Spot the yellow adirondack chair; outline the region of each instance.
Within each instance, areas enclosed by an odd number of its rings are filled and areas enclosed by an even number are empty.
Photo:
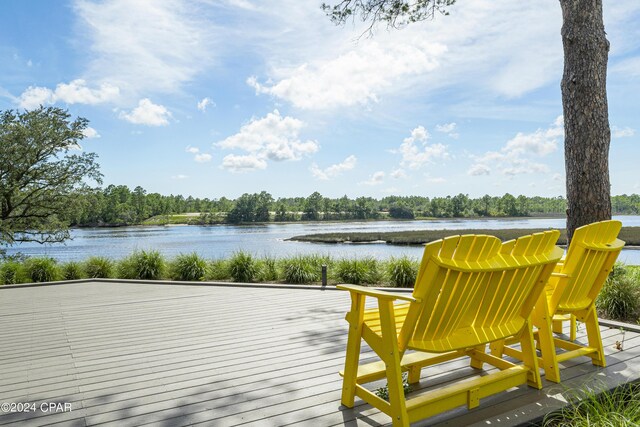
[[[533,322],[538,329],[536,335],[541,354],[540,363],[545,371],[545,378],[550,381],[560,382],[559,363],[580,356],[590,356],[594,365],[605,367],[606,363],[595,305],[595,301],[613,266],[624,245],[617,237],[622,226],[620,221],[610,220],[590,224],[576,229],[565,258],[557,266],[534,310]],[[576,319],[585,323],[588,341],[587,346],[576,343]],[[499,342],[491,349],[494,355],[505,353],[519,358],[519,352],[509,347],[502,348]],[[571,320],[569,340],[553,336],[553,332],[562,333],[562,322]],[[566,351],[561,353],[556,352],[558,348]]]
[[[526,382],[539,389],[541,385],[530,320],[532,309],[563,251],[554,245],[560,235],[557,230],[521,237],[505,250],[497,237],[480,235],[453,236],[427,244],[412,295],[376,290],[354,285],[338,285],[340,289],[348,290],[351,295],[351,308],[346,317],[349,327],[341,403],[353,408],[356,395],[392,417],[394,426],[406,426],[410,423],[465,404],[470,408],[478,407],[480,399]],[[496,372],[428,392],[409,399],[404,397],[402,371],[408,371],[408,381],[415,384],[420,381],[421,368],[461,357],[469,357],[473,368],[481,369],[484,362],[500,369]],[[512,336],[520,341],[525,355],[524,365],[517,365],[485,352],[486,344]],[[389,401],[383,400],[362,385],[387,377]],[[360,347],[363,338],[382,361],[359,366]],[[366,296],[377,298],[377,308],[365,309]]]

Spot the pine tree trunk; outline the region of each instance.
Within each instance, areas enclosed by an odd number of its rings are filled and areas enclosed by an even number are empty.
[[[611,206],[608,161],[610,134],[606,88],[606,77],[609,46],[604,29],[602,6],[602,0],[559,0],[562,8],[563,16],[562,36],[564,49],[564,72],[561,85],[564,117],[565,144],[566,186],[568,207],[567,212],[567,233],[570,240],[575,229],[586,224],[611,218]]]

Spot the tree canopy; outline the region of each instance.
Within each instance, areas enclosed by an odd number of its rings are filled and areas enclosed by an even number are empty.
[[[20,112],[9,110],[0,113],[0,244],[31,241],[42,243],[62,242],[69,237],[67,219],[74,208],[76,195],[88,188],[86,181],[90,179],[102,183],[95,153],[80,152],[79,142],[84,138],[83,131],[88,127],[88,121],[82,117],[71,120],[67,111],[53,107],[41,107],[32,111]]]

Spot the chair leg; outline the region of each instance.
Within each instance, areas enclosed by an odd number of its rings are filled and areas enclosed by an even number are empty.
[[[364,303],[364,297],[357,294],[352,294],[352,303],[351,310],[349,314],[349,328],[346,353],[341,402],[344,405],[350,408],[354,407],[357,375],[361,345],[362,335]]]
[[[502,358],[502,357],[504,353],[505,341],[503,340],[499,340],[490,343],[490,351],[492,355],[498,357]]]
[[[575,314],[571,314],[570,319],[570,339],[572,342],[576,340],[577,336],[577,322]]]
[[[394,427],[409,427],[409,423],[402,378],[401,360],[402,356],[398,347],[398,341],[393,312],[393,301],[387,301],[379,300],[381,326],[382,344],[384,355],[379,355],[385,363],[390,407],[391,405],[391,413],[389,414],[392,418]]]
[[[530,318],[525,327],[520,337],[523,365],[529,368],[528,377],[528,384],[533,387],[538,389],[542,389],[542,384],[534,340],[531,321]]]
[[[538,341],[542,357],[543,364],[543,368],[545,372],[545,378],[550,381],[560,383],[560,376],[559,369],[554,342],[552,327],[552,320],[549,314],[545,296],[544,293],[535,306],[533,316],[534,323],[538,329]]]
[[[604,367],[606,367],[606,363],[603,345],[601,337],[599,325],[596,310],[593,304],[588,310],[585,319],[585,323],[589,346],[598,350],[597,353],[592,353],[591,356],[593,365]]]
[[[475,369],[482,369],[483,367],[483,363],[481,360],[471,357],[470,366],[471,367]],[[485,353],[486,349],[486,345],[483,345],[475,347],[475,350],[482,353]]]

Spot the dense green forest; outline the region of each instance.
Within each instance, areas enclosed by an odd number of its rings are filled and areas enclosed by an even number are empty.
[[[190,213],[200,213],[182,218],[181,222],[198,224],[300,221],[337,220],[360,220],[390,218],[398,219],[472,217],[506,217],[549,215],[563,215],[566,209],[566,200],[562,197],[555,198],[516,196],[507,193],[501,197],[487,195],[475,199],[463,194],[452,196],[431,198],[420,196],[388,196],[379,200],[369,197],[351,199],[346,196],[339,198],[327,198],[316,191],[307,197],[281,198],[275,199],[267,192],[245,194],[234,200],[223,197],[217,199],[186,197],[179,195],[166,196],[156,193],[148,193],[139,186],[132,190],[125,186],[111,185],[103,189],[99,188],[79,193],[74,199],[76,204],[72,218],[66,218],[72,226],[123,225],[143,224],[153,218],[153,223],[169,222],[169,216]],[[613,212],[617,214],[638,214],[640,210],[640,195],[619,195],[612,198]]]

